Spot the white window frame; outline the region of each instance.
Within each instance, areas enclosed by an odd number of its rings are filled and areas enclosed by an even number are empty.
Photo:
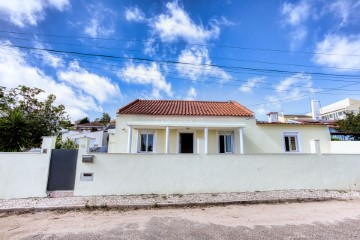
[[[233,154],[234,152],[234,132],[232,131],[218,131],[217,137],[218,153],[221,154]],[[219,139],[221,135],[226,136],[230,135],[231,143],[231,152],[226,152],[226,137],[224,137],[224,153],[220,153],[220,139]]]
[[[297,153],[301,153],[301,141],[299,132],[295,131],[296,132],[283,132],[282,141],[284,153],[290,154]],[[296,150],[294,151],[290,149],[290,151],[286,151],[285,138],[286,137],[295,137]],[[289,144],[289,146],[291,149],[290,145],[290,141]]]
[[[156,152],[156,147],[155,149],[156,143],[156,137],[155,130],[139,130],[138,133],[138,153],[142,153],[151,154]],[[141,135],[149,135],[152,134],[153,136],[153,147],[152,151],[148,151],[146,146],[146,151],[141,151]],[[147,136],[147,140],[148,142],[148,138]]]

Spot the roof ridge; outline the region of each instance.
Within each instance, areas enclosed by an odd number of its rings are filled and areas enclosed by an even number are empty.
[[[229,103],[233,101],[234,100],[223,101],[219,101],[203,100],[189,100],[173,99],[137,99],[135,100],[142,101],[157,101],[162,102],[160,101],[166,102],[164,101],[173,102],[203,102],[220,103]],[[124,109],[127,105],[123,107]]]
[[[118,114],[137,114],[160,115],[182,115],[215,116],[236,116],[251,117],[254,115],[252,111],[235,101],[215,101],[193,100],[145,100],[137,99],[132,102],[126,105],[118,110]]]
[[[118,112],[123,111],[135,104],[137,102],[142,101],[139,99],[135,99],[135,100],[122,107],[118,109],[117,113],[120,113]]]

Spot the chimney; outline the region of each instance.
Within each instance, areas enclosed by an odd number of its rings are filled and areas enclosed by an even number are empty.
[[[312,119],[316,121],[319,121],[321,119],[320,112],[320,101],[316,100],[312,100],[311,103],[311,107]]]
[[[278,112],[270,112],[266,115],[268,115],[268,122],[270,123],[274,123],[278,122]]]

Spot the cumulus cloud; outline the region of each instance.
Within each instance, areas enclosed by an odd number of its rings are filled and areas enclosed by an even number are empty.
[[[64,81],[59,81],[48,75],[40,69],[34,66],[32,66],[30,62],[26,60],[26,53],[16,50],[11,50],[11,54],[0,54],[0,85],[9,88],[17,87],[19,85],[25,85],[31,87],[37,87],[43,89],[45,92],[44,99],[47,94],[55,94],[57,98],[55,104],[64,104],[67,112],[72,119],[75,120],[88,115],[87,112],[103,112],[101,105],[99,105],[94,97],[82,89],[87,85],[79,86],[73,86]],[[102,86],[98,86],[98,90],[102,88]]]
[[[70,85],[83,91],[87,94],[93,96],[98,102],[103,103],[111,99],[116,97],[120,98],[121,96],[120,90],[117,84],[114,84],[109,78],[100,76],[89,72],[85,69],[79,66],[79,63],[76,61],[74,61],[69,64],[69,68],[65,70],[58,72],[58,78],[63,81]]]
[[[84,27],[84,33],[89,36],[94,38],[99,37],[105,37],[109,36],[115,32],[115,24],[114,20],[116,16],[116,13],[112,10],[111,9],[106,7],[102,4],[98,4],[94,5],[89,5],[88,7],[88,11],[91,16],[91,18],[85,23],[79,24]]]
[[[246,93],[251,93],[254,87],[260,86],[258,85],[267,77],[254,77],[256,78],[252,78],[248,79],[246,83],[242,84],[239,88],[240,91]]]
[[[218,21],[211,21],[208,27],[206,27],[201,24],[195,24],[190,17],[186,11],[179,5],[177,1],[172,2],[168,2],[166,5],[166,13],[158,15],[150,21],[150,26],[155,34],[158,34],[160,38],[164,41],[174,41],[178,39],[181,39],[191,43],[198,42],[204,42],[209,39],[217,38],[220,32],[219,23]]]
[[[197,95],[197,92],[195,88],[194,87],[190,87],[187,92],[186,100],[192,100],[196,99]]]
[[[12,0],[8,1],[4,0],[5,1],[0,1],[0,17],[9,22],[15,25],[20,27],[24,27],[27,25],[31,25],[35,26],[37,23],[45,18],[45,8],[53,8],[62,11],[71,5],[68,0],[25,0],[27,1],[19,0]]]
[[[315,54],[313,58],[314,62],[320,65],[329,67],[346,68],[360,69],[360,56],[350,56],[353,55],[360,55],[360,35],[343,36],[341,35],[327,35],[323,40],[317,43],[315,48],[315,52],[324,53],[328,54]],[[343,71],[350,70],[348,69],[338,69]]]
[[[159,66],[155,63],[151,63],[150,65],[140,64],[136,65],[130,62],[125,68],[120,71],[116,74],[124,81],[128,83],[144,85],[151,85],[153,89],[151,96],[157,99],[161,97],[160,92],[161,91],[165,93],[172,98],[173,94],[171,88],[171,84],[167,82],[161,71]]]
[[[142,11],[142,10],[137,7],[133,7],[129,8],[126,8],[125,13],[125,17],[127,21],[140,22],[144,21],[145,19],[145,15]]]
[[[204,47],[192,47],[182,50],[178,58],[178,62],[186,63],[184,64],[177,64],[176,67],[177,71],[184,77],[193,80],[197,80],[203,77],[212,77],[219,78],[222,83],[231,79],[231,76],[226,72],[220,68],[215,66],[205,66],[208,65],[212,65],[211,60],[209,56],[208,50]]]
[[[282,107],[282,103],[283,99],[287,99],[290,101],[297,101],[302,99],[308,95],[318,92],[320,89],[313,88],[313,83],[311,75],[306,74],[302,73],[298,73],[283,79],[275,86],[275,90],[274,94],[265,97],[266,104],[260,105],[255,111],[257,114],[262,115],[265,113],[272,111],[280,111]]]

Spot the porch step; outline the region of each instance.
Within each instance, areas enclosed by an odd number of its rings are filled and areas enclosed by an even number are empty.
[[[73,197],[73,191],[49,191],[48,193],[48,197],[53,198],[69,197]]]

